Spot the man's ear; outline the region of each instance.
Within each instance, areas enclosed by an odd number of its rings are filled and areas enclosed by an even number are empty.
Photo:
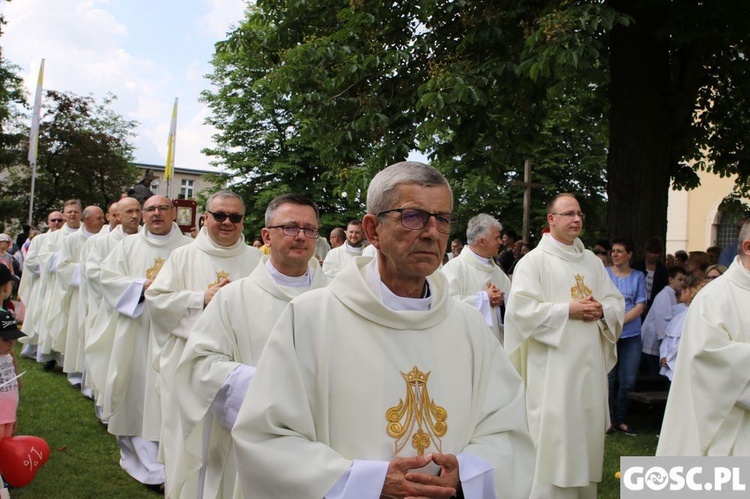
[[[362,220],[362,225],[365,237],[369,243],[373,245],[377,249],[379,249],[379,237],[377,232],[377,228],[380,222],[377,216],[373,214],[366,214]]]
[[[266,228],[262,228],[261,231],[261,238],[263,242],[266,246],[270,248],[271,247],[270,236],[270,230]]]

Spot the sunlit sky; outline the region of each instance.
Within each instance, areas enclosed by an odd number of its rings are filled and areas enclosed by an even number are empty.
[[[41,60],[45,59],[44,88],[72,92],[80,96],[93,95],[99,102],[109,92],[118,97],[111,107],[124,118],[140,122],[134,142],[136,162],[162,165],[166,162],[167,142],[174,98],[179,98],[176,161],[177,168],[210,169],[208,158],[199,151],[211,146],[213,129],[203,122],[210,111],[205,104],[198,102],[200,92],[210,86],[204,76],[213,70],[210,62],[215,43],[225,38],[231,26],[240,23],[247,2],[240,0],[39,0],[0,0],[0,9],[7,23],[0,41],[5,59],[21,68],[17,72],[24,80],[30,103],[32,102]]]

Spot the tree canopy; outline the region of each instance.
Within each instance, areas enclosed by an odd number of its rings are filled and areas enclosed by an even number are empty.
[[[237,172],[252,198],[265,201],[269,193],[290,190],[304,192],[327,205],[323,212],[348,217],[362,216],[363,189],[376,171],[416,150],[427,151],[431,162],[445,173],[454,188],[461,220],[485,210],[517,230],[521,225],[521,190],[511,183],[521,179],[524,160],[534,164],[534,181],[543,185],[534,195],[532,229],[537,233],[544,223],[544,201],[558,191],[577,193],[587,214],[586,238],[626,235],[634,238],[639,248],[648,237],[666,235],[666,205],[669,186],[695,187],[695,168],[739,175],[738,192],[747,192],[750,173],[743,141],[748,126],[748,103],[746,2],[709,3],[685,0],[610,0],[601,2],[534,0],[483,2],[464,0],[415,0],[386,4],[360,1],[261,0],[248,8],[245,20],[217,48],[212,79],[218,90],[204,94],[215,113],[218,147],[210,151],[217,162]]]
[[[131,164],[133,147],[129,141],[137,122],[126,120],[109,108],[114,96],[107,96],[99,103],[92,96],[80,97],[68,92],[49,91],[45,92],[38,144],[37,171],[33,219],[37,222],[43,221],[49,211],[62,208],[61,200],[79,197],[85,205],[90,204],[106,207],[110,202],[118,199],[126,187],[133,184],[138,174],[136,168]],[[6,168],[7,178],[0,188],[0,194],[4,201],[4,213],[7,217],[25,221],[27,217],[31,179],[31,169],[25,162],[29,143],[24,143],[21,149],[24,159]],[[24,134],[28,138],[28,127]]]

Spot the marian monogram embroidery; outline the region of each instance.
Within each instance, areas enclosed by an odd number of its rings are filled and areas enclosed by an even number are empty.
[[[443,407],[439,406],[430,398],[427,388],[427,383],[431,372],[423,373],[416,366],[408,373],[400,372],[406,383],[406,394],[405,399],[400,399],[398,405],[387,409],[386,418],[388,422],[387,429],[388,435],[396,439],[394,455],[398,455],[409,440],[419,455],[423,455],[425,450],[432,442],[440,453],[441,449],[441,438],[447,433],[447,413]]]
[[[146,269],[146,279],[155,279],[163,266],[164,262],[164,259],[158,257],[154,259],[154,265],[151,267]]]
[[[592,294],[591,289],[586,286],[584,282],[584,277],[578,273],[575,277],[576,283],[571,289],[571,297],[574,299],[582,299],[587,297]]]
[[[222,281],[228,278],[228,273],[222,270],[218,272],[217,273],[217,277],[216,281],[209,284],[207,288],[210,288],[216,285]]]

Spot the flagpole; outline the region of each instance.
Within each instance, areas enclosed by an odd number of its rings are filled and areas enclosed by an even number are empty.
[[[178,104],[178,98],[175,98],[168,140],[168,148],[165,169],[165,175],[164,177],[167,182],[166,192],[166,196],[168,199],[172,199],[172,181],[174,170],[175,157],[176,135]]]
[[[35,193],[35,187],[37,160],[38,136],[40,123],[42,99],[43,78],[45,59],[42,59],[41,61],[37,84],[34,103],[29,141],[29,149],[28,160],[32,168],[31,188],[28,221],[28,226],[33,226],[33,212]]]

